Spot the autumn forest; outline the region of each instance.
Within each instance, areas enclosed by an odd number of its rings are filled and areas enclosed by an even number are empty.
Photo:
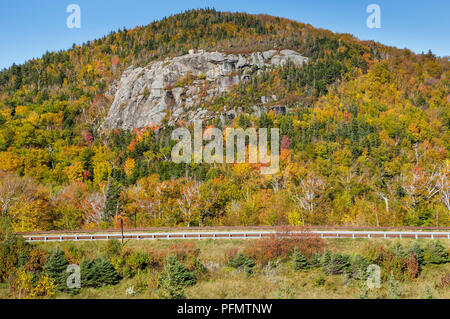
[[[8,220],[16,231],[100,229],[118,227],[121,218],[127,227],[173,226],[260,225],[450,226],[450,126],[449,61],[430,52],[419,54],[370,41],[361,41],[348,34],[337,34],[295,21],[264,15],[219,12],[213,9],[187,11],[131,30],[123,29],[69,50],[47,53],[40,58],[0,71],[0,201],[1,217]],[[169,159],[175,143],[169,138],[173,128],[166,124],[134,130],[99,130],[115,97],[109,90],[129,66],[144,66],[150,62],[186,54],[192,48],[238,54],[275,49],[292,49],[311,60],[301,67],[291,63],[269,68],[248,80],[235,85],[227,92],[202,105],[203,109],[222,110],[224,105],[239,112],[224,123],[216,119],[207,124],[220,128],[231,127],[280,128],[280,171],[273,175],[261,175],[258,166],[253,164],[176,164]],[[289,111],[284,114],[270,111],[260,116],[252,114],[251,109],[262,97],[277,95],[276,105],[285,105]]]

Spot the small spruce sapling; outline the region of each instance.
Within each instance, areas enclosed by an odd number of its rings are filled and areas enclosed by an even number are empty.
[[[303,254],[301,254],[297,247],[296,247],[292,255],[292,260],[295,271],[306,270],[310,267],[306,258]]]

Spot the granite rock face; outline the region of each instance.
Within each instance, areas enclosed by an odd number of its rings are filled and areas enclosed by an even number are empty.
[[[120,81],[114,89],[114,100],[107,117],[101,126],[100,130],[107,130],[118,128],[129,130],[151,126],[160,126],[165,118],[170,126],[181,120],[189,121],[206,118],[211,115],[206,109],[202,109],[201,104],[226,91],[232,86],[251,77],[265,67],[283,65],[290,60],[297,65],[301,65],[309,60],[296,52],[291,50],[256,52],[246,55],[225,54],[218,52],[210,52],[189,50],[189,54],[151,63],[145,67],[131,67],[124,71]]]

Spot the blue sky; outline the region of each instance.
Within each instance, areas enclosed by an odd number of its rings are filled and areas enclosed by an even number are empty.
[[[31,58],[40,57],[44,52],[70,48],[74,42],[78,44],[101,37],[124,26],[130,28],[139,25],[144,25],[175,13],[194,8],[212,7],[222,11],[236,11],[252,13],[264,13],[293,19],[336,32],[350,33],[364,40],[370,39],[401,48],[408,48],[419,53],[430,49],[436,54],[442,56],[450,55],[450,0],[365,0],[229,0],[223,1],[203,0],[40,0],[0,0],[0,70],[14,63],[22,63]],[[69,4],[78,4],[81,8],[81,29],[69,29],[66,25],[67,16],[66,9]],[[381,7],[381,29],[368,29],[365,21],[369,15],[366,11],[367,6],[374,3]]]

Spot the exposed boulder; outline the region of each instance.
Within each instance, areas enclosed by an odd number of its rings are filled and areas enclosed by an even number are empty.
[[[293,50],[256,52],[246,55],[239,55],[190,50],[189,54],[151,63],[145,67],[131,67],[124,71],[119,84],[110,90],[115,96],[107,117],[99,129],[104,130],[119,128],[129,130],[151,126],[159,126],[166,117],[169,124],[173,124],[182,119],[189,121],[196,119],[203,119],[208,117],[208,111],[200,108],[194,109],[193,108],[228,90],[232,86],[251,77],[255,72],[259,72],[263,67],[273,65],[284,65],[289,59],[298,66],[309,60]]]

